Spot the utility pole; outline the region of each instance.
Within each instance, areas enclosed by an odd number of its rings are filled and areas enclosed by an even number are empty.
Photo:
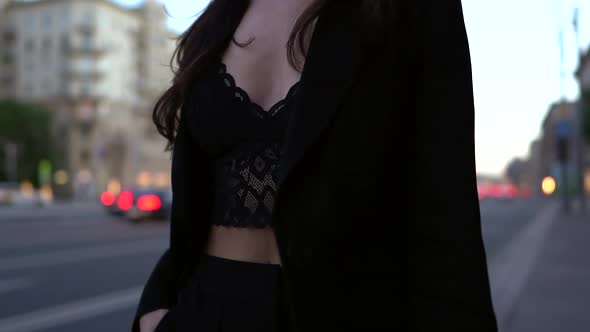
[[[560,66],[560,100],[558,107],[559,118],[556,124],[557,142],[556,140],[557,159],[560,164],[561,177],[560,177],[561,185],[558,186],[562,199],[562,209],[565,214],[570,214],[569,179],[568,174],[569,168],[569,149],[571,138],[571,117],[569,120],[566,114],[566,102],[564,85],[565,83],[565,67],[564,44],[563,28],[560,24],[559,29]]]
[[[577,153],[578,175],[577,180],[579,189],[580,207],[580,213],[585,216],[586,212],[585,171],[586,168],[585,157],[585,149],[586,143],[584,129],[585,118],[583,93],[581,85],[580,88],[580,96],[578,102],[576,103],[577,123],[577,138],[578,142],[577,147]],[[582,58],[582,54],[579,36],[579,13],[580,9],[579,4],[574,9],[573,27],[574,27],[576,46],[576,56],[580,59]]]

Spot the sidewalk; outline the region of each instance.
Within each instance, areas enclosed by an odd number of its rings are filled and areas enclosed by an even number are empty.
[[[518,287],[512,287],[512,301],[508,307],[497,308],[501,332],[584,332],[590,331],[590,211],[583,218],[575,208],[571,216],[565,216],[559,211],[559,204],[547,208],[544,221],[542,214],[531,228],[536,227],[536,232],[530,231],[528,235],[523,235],[514,245],[512,255],[517,256],[531,246],[536,252],[530,252],[525,256],[518,258],[520,264],[529,265],[520,284],[517,268],[514,272],[516,280],[503,280],[503,282],[515,282]],[[496,290],[500,288],[496,285]]]

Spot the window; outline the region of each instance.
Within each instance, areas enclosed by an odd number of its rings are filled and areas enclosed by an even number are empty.
[[[25,94],[26,93],[32,93],[33,88],[32,87],[31,83],[29,82],[25,82],[24,87]]]
[[[30,39],[28,39],[25,43],[24,47],[26,52],[33,52],[34,50],[34,40]]]
[[[52,22],[52,18],[49,13],[45,13],[42,17],[42,20],[41,25],[43,29],[47,29],[51,27]]]
[[[42,48],[43,52],[48,52],[52,45],[51,40],[48,36],[45,36],[42,41]]]
[[[69,37],[67,33],[63,33],[65,34],[62,34],[60,42],[61,44],[60,46],[63,53],[67,53],[69,50],[70,45],[69,41]]]
[[[35,23],[36,23],[34,14],[28,13],[26,14],[22,14],[20,18],[20,21],[22,25],[22,30],[27,31],[31,31],[35,30]]]
[[[1,62],[4,66],[5,65],[9,66],[13,64],[13,58],[11,54],[4,54],[3,53]]]
[[[81,163],[86,165],[87,164],[89,163],[90,155],[89,150],[85,148],[81,150],[80,155],[80,159]],[[83,132],[83,129],[82,130]]]
[[[80,59],[78,63],[78,68],[81,72],[86,73],[87,73],[91,72],[94,66],[93,67],[94,64],[92,60],[87,58],[82,58],[84,59]]]
[[[91,24],[94,22],[95,16],[94,12],[92,10],[88,9],[83,14],[82,18],[82,22],[86,24]]]
[[[90,96],[90,88],[88,84],[87,83],[83,83],[85,84],[82,84],[80,91],[81,96],[86,97]]]
[[[50,62],[50,55],[52,52],[51,48],[52,46],[52,41],[49,36],[45,36],[42,41],[41,43],[42,61],[46,64]]]
[[[8,44],[14,42],[16,37],[15,34],[15,32],[10,30],[6,30],[2,32],[2,43],[4,44]]]
[[[93,43],[93,41],[91,37],[89,36],[84,36],[81,41],[81,45],[83,49],[88,50],[92,49]]]

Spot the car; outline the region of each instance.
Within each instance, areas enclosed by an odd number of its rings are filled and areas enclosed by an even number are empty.
[[[172,199],[172,191],[159,188],[127,188],[117,193],[106,191],[102,193],[100,199],[102,204],[110,214],[117,216],[124,217],[130,220],[137,221],[147,219],[168,219],[170,214]]]
[[[123,194],[122,198],[118,199],[119,208],[123,210],[126,218],[133,221],[150,220],[158,220],[167,221],[170,217],[172,202],[172,191],[168,189],[152,188],[143,188],[141,189],[132,189],[120,194],[119,197]]]
[[[100,197],[100,200],[102,204],[110,214],[118,216],[124,216],[126,208],[128,209],[130,194],[130,190],[126,189],[116,193],[107,190],[102,193]]]

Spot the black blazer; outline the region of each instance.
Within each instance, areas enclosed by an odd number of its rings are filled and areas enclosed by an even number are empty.
[[[460,0],[405,0],[392,16],[391,27],[383,36],[385,43],[369,42],[360,25],[358,1],[334,1],[320,13],[302,75],[303,85],[287,133],[281,164],[280,187],[275,201],[276,235],[293,319],[291,325],[293,331],[457,331],[484,332],[498,330],[491,302],[485,253],[482,242],[474,156],[474,112],[470,57]],[[170,230],[170,247],[159,260],[144,289],[134,321],[134,332],[140,316],[155,309],[173,307],[200,252],[204,250],[210,226],[213,186],[212,161],[197,145],[190,116],[195,102],[189,96],[183,106],[172,163],[173,206]]]

